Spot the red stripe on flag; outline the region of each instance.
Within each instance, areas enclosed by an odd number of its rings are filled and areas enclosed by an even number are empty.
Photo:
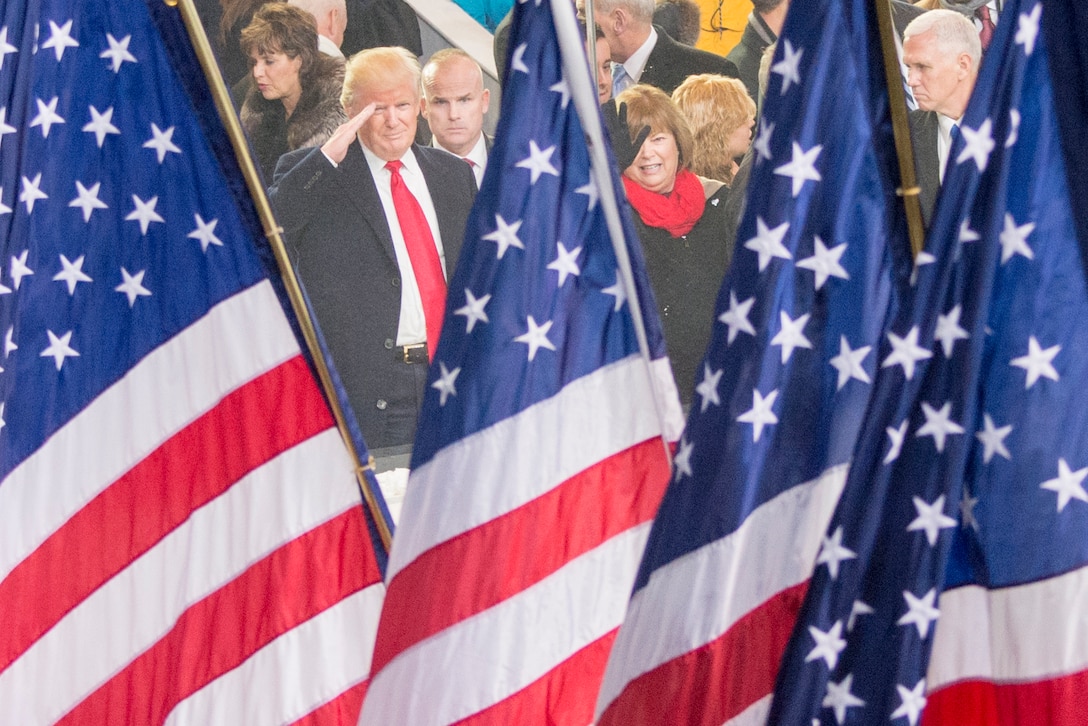
[[[0,583],[0,602],[20,603],[19,608],[6,611],[0,634],[0,673],[86,597],[171,532],[193,512],[222,493],[243,476],[292,447],[329,428],[334,424],[304,359],[299,355],[224,396],[220,403],[164,443],[75,514]],[[270,410],[271,402],[282,404]]]
[[[782,656],[801,608],[808,583],[804,582],[781,592],[748,613],[717,639],[653,669],[629,682],[601,716],[597,726],[635,726],[639,724],[685,724],[689,726],[720,726],[772,692]]]
[[[541,497],[425,552],[397,574],[388,586],[371,673],[377,673],[397,654],[452,625],[505,600],[550,575],[566,563],[616,535],[654,517],[670,475],[660,439],[651,439],[617,454],[577,474]],[[442,592],[441,607],[422,610],[414,605],[420,592]]]
[[[1088,690],[1088,670],[1078,673],[1031,683],[997,685],[987,681],[966,681],[949,686],[928,695],[922,721],[923,726],[1083,726],[1088,723],[1088,702],[1084,695]]]
[[[76,707],[57,723],[80,724],[160,724],[179,702],[238,665],[268,643],[348,596],[382,579],[369,544],[361,506],[344,513],[280,547],[219,590],[188,608],[169,633]]]
[[[357,726],[362,704],[366,693],[369,679],[351,688],[332,700],[295,722],[290,726]]]
[[[539,679],[511,696],[479,713],[457,722],[454,726],[507,726],[511,724],[540,724],[546,713],[546,724],[557,726],[583,726],[592,723],[594,702],[617,630],[612,631],[583,648]]]

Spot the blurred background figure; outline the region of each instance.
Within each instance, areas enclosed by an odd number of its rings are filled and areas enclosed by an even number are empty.
[[[612,98],[612,65],[608,43],[600,27],[595,25],[595,33],[596,65],[596,75],[599,103],[603,104]]]
[[[700,38],[701,30],[701,10],[694,0],[658,0],[653,17],[653,24],[664,30],[675,40],[684,45],[695,47]]]
[[[697,175],[717,180],[730,185],[739,167],[739,163],[750,147],[755,119],[756,107],[740,80],[711,74],[701,74],[687,78],[672,94],[672,98],[689,123],[693,134],[694,142],[691,170]]]
[[[494,33],[498,25],[510,11],[513,5],[513,0],[455,0],[456,4],[459,6],[475,20],[489,31]]]
[[[781,30],[789,7],[789,0],[753,0],[753,7],[740,41],[726,57],[737,66],[738,74],[753,101],[758,99],[758,73],[761,58],[766,48],[776,41]]]
[[[344,61],[318,52],[318,37],[315,19],[309,12],[285,3],[270,3],[259,8],[241,34],[241,45],[252,65],[253,84],[247,94],[240,114],[243,127],[248,135],[264,178],[270,181],[279,157],[288,151],[323,144],[346,118],[339,100],[344,76]]]
[[[351,57],[360,50],[377,47],[396,46],[405,48],[418,58],[423,54],[423,47],[418,19],[413,9],[403,0],[346,0],[348,21],[341,49],[346,57]]]
[[[641,84],[626,89],[604,108],[618,164],[623,168],[622,181],[635,216],[638,233],[661,317],[671,363],[684,404],[690,404],[698,367],[710,337],[716,297],[727,265],[727,254],[723,244],[723,196],[728,190],[720,181],[700,178],[690,170],[694,144],[689,124],[669,96],[659,89]]]
[[[483,85],[483,72],[479,65],[462,49],[448,48],[434,53],[422,70],[423,97],[421,101],[421,113],[427,121],[432,135],[431,145],[462,158],[472,167],[478,187],[482,181],[492,141],[483,131],[484,116],[489,108],[490,93]]]
[[[218,59],[221,71],[229,88],[238,82],[249,73],[249,56],[241,49],[240,40],[242,30],[249,24],[258,8],[270,2],[270,0],[220,0],[221,12],[217,37]]]
[[[944,9],[956,11],[971,20],[979,36],[981,45],[983,50],[987,49],[991,41],[1001,12],[1004,4],[1004,0],[920,0],[914,4],[925,10]]]
[[[288,0],[289,4],[298,7],[314,16],[318,34],[318,48],[320,52],[333,57],[345,58],[341,50],[348,19],[345,0]]]

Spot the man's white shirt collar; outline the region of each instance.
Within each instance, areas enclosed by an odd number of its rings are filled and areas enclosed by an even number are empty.
[[[638,83],[648,61],[648,58],[656,44],[658,37],[656,29],[651,25],[650,33],[644,42],[624,63],[615,65],[622,65],[633,83]]]
[[[432,146],[441,149],[461,158],[471,160],[474,165],[472,169],[476,179],[478,189],[481,185],[484,172],[486,167],[487,159],[487,155],[486,142],[482,131],[476,143],[467,155],[462,156],[451,151],[442,146],[435,137],[432,137]]]

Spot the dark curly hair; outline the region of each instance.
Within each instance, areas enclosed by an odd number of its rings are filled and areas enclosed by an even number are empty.
[[[304,88],[312,80],[310,75],[319,53],[317,27],[313,15],[297,7],[279,1],[261,6],[255,13],[251,21],[242,31],[240,45],[246,57],[282,52],[292,59],[301,58],[299,73],[300,83]]]

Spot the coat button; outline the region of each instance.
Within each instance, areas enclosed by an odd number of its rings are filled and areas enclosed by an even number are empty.
[[[388,403],[383,399],[378,399],[376,403],[376,408],[380,410],[386,410]]]
[[[394,342],[393,339],[386,339],[384,342],[384,347],[388,350],[392,350],[394,346]]]
[[[399,277],[395,277],[391,279],[391,285],[396,288],[400,286],[400,281]]]

